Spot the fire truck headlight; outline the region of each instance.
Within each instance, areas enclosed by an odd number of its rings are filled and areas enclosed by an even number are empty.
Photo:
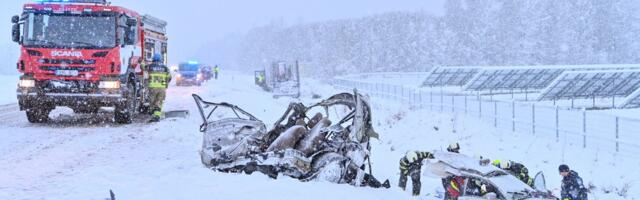
[[[99,88],[104,89],[116,89],[120,88],[120,81],[100,81],[99,86]]]
[[[28,88],[35,87],[35,80],[21,79],[23,80],[19,80],[19,84],[18,82],[19,87],[24,88]]]

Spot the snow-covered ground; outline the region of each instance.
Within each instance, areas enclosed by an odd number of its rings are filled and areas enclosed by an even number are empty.
[[[274,180],[256,172],[252,175],[219,173],[203,168],[198,153],[201,143],[201,134],[197,131],[201,122],[191,97],[192,93],[200,94],[206,100],[217,102],[222,101],[234,103],[269,124],[273,123],[283,113],[291,99],[285,98],[276,99],[253,84],[253,74],[223,74],[219,80],[210,81],[201,87],[173,87],[169,89],[165,110],[188,109],[192,114],[186,119],[169,119],[156,124],[136,123],[129,125],[117,125],[109,120],[111,113],[105,111],[100,115],[74,115],[67,109],[57,109],[52,115],[56,124],[28,124],[23,112],[18,112],[16,104],[0,107],[0,150],[0,199],[103,199],[109,197],[109,188],[114,191],[117,199],[340,199],[411,199],[410,191],[402,191],[396,187],[398,178],[398,161],[407,150],[425,150],[444,149],[450,142],[460,141],[462,153],[498,159],[510,159],[524,163],[531,172],[544,171],[547,176],[548,185],[557,195],[560,181],[556,166],[565,162],[581,174],[586,183],[595,185],[590,199],[613,200],[619,199],[635,199],[640,197],[639,187],[634,185],[640,178],[640,172],[636,169],[640,164],[639,159],[624,159],[601,154],[576,147],[547,142],[532,135],[499,130],[474,118],[446,113],[434,113],[404,106],[392,101],[375,98],[371,99],[373,106],[373,120],[375,129],[380,135],[380,140],[372,142],[372,157],[373,175],[382,180],[390,178],[392,189],[357,188],[352,186],[318,182],[304,182],[284,177]],[[308,104],[317,101],[310,98],[312,93],[326,98],[337,91],[322,82],[304,79],[302,101]],[[442,190],[440,180],[423,173],[423,193],[418,199],[438,199],[435,194]],[[630,186],[627,198],[616,195],[616,190],[622,189],[626,185]],[[613,190],[608,194],[603,190]]]
[[[4,105],[17,102],[16,91],[17,83],[19,76],[17,75],[0,75],[0,85],[2,85],[5,87],[0,87],[0,105]]]

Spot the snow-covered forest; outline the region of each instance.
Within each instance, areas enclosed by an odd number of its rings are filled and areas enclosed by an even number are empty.
[[[337,20],[307,24],[287,25],[277,22],[253,29],[240,39],[234,39],[234,43],[240,43],[236,53],[230,53],[227,48],[224,55],[233,56],[236,63],[248,70],[261,68],[275,58],[286,60],[299,59],[304,63],[306,73],[329,75],[360,72],[401,71],[424,71],[433,66],[506,65],[599,64],[636,63],[640,60],[636,53],[640,51],[640,43],[636,38],[640,35],[639,14],[640,3],[632,0],[599,1],[593,0],[485,0],[448,0],[445,5],[446,15],[434,16],[425,12],[395,12],[354,19]],[[233,46],[227,41],[223,46]]]

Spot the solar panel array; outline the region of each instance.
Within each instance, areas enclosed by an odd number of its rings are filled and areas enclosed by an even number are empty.
[[[565,70],[559,69],[538,69],[524,68],[522,69],[490,69],[484,70],[470,81],[464,88],[464,90],[469,91],[505,90],[541,89],[560,75]]]
[[[467,84],[463,89],[467,91],[484,91],[507,90],[516,90],[539,91],[547,87],[565,71],[582,71],[605,70],[619,70],[640,69],[640,66],[634,65],[606,66],[590,65],[584,66],[545,66],[523,67],[512,67],[490,68],[484,69]]]
[[[541,93],[538,100],[554,100],[565,99],[588,98],[626,97],[640,88],[640,70],[621,70],[619,71],[583,71],[565,72],[548,87],[544,90]]]
[[[435,67],[429,74],[421,86],[425,87],[446,86],[462,86],[466,84],[476,75],[480,72],[481,68],[479,67]]]
[[[459,86],[465,91],[481,92],[486,91],[540,92],[538,100],[584,99],[593,98],[625,97],[619,107],[623,108],[640,107],[640,65],[577,65],[575,66],[525,66],[503,67],[437,67],[432,70],[423,83],[423,87],[446,86]]]

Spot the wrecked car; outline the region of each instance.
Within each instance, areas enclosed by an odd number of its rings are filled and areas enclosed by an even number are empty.
[[[544,176],[540,171],[536,176],[534,182],[535,189],[529,186],[507,172],[492,165],[487,162],[461,154],[439,151],[435,151],[434,154],[435,159],[426,160],[424,164],[426,173],[437,178],[443,178],[451,176],[464,177],[464,183],[461,188],[462,194],[458,199],[461,200],[481,200],[485,199],[494,200],[558,200],[553,196],[551,192],[546,189]]]
[[[389,188],[389,182],[380,183],[371,173],[371,167],[369,157],[371,148],[370,143],[370,138],[377,138],[377,134],[373,129],[371,123],[371,109],[365,97],[354,91],[354,93],[341,93],[308,107],[301,103],[291,103],[282,116],[274,124],[271,129],[267,129],[265,123],[244,110],[233,104],[208,102],[194,94],[193,96],[198,107],[203,121],[200,130],[203,134],[203,144],[200,153],[202,163],[207,167],[217,171],[236,173],[247,173],[260,172],[274,178],[283,175],[298,179],[302,181],[318,180],[336,183],[344,183],[356,186],[383,187]],[[219,112],[224,109],[230,110],[230,116],[224,116],[213,113]],[[343,110],[344,115],[338,118],[334,115]],[[318,110],[322,111],[311,115]]]

